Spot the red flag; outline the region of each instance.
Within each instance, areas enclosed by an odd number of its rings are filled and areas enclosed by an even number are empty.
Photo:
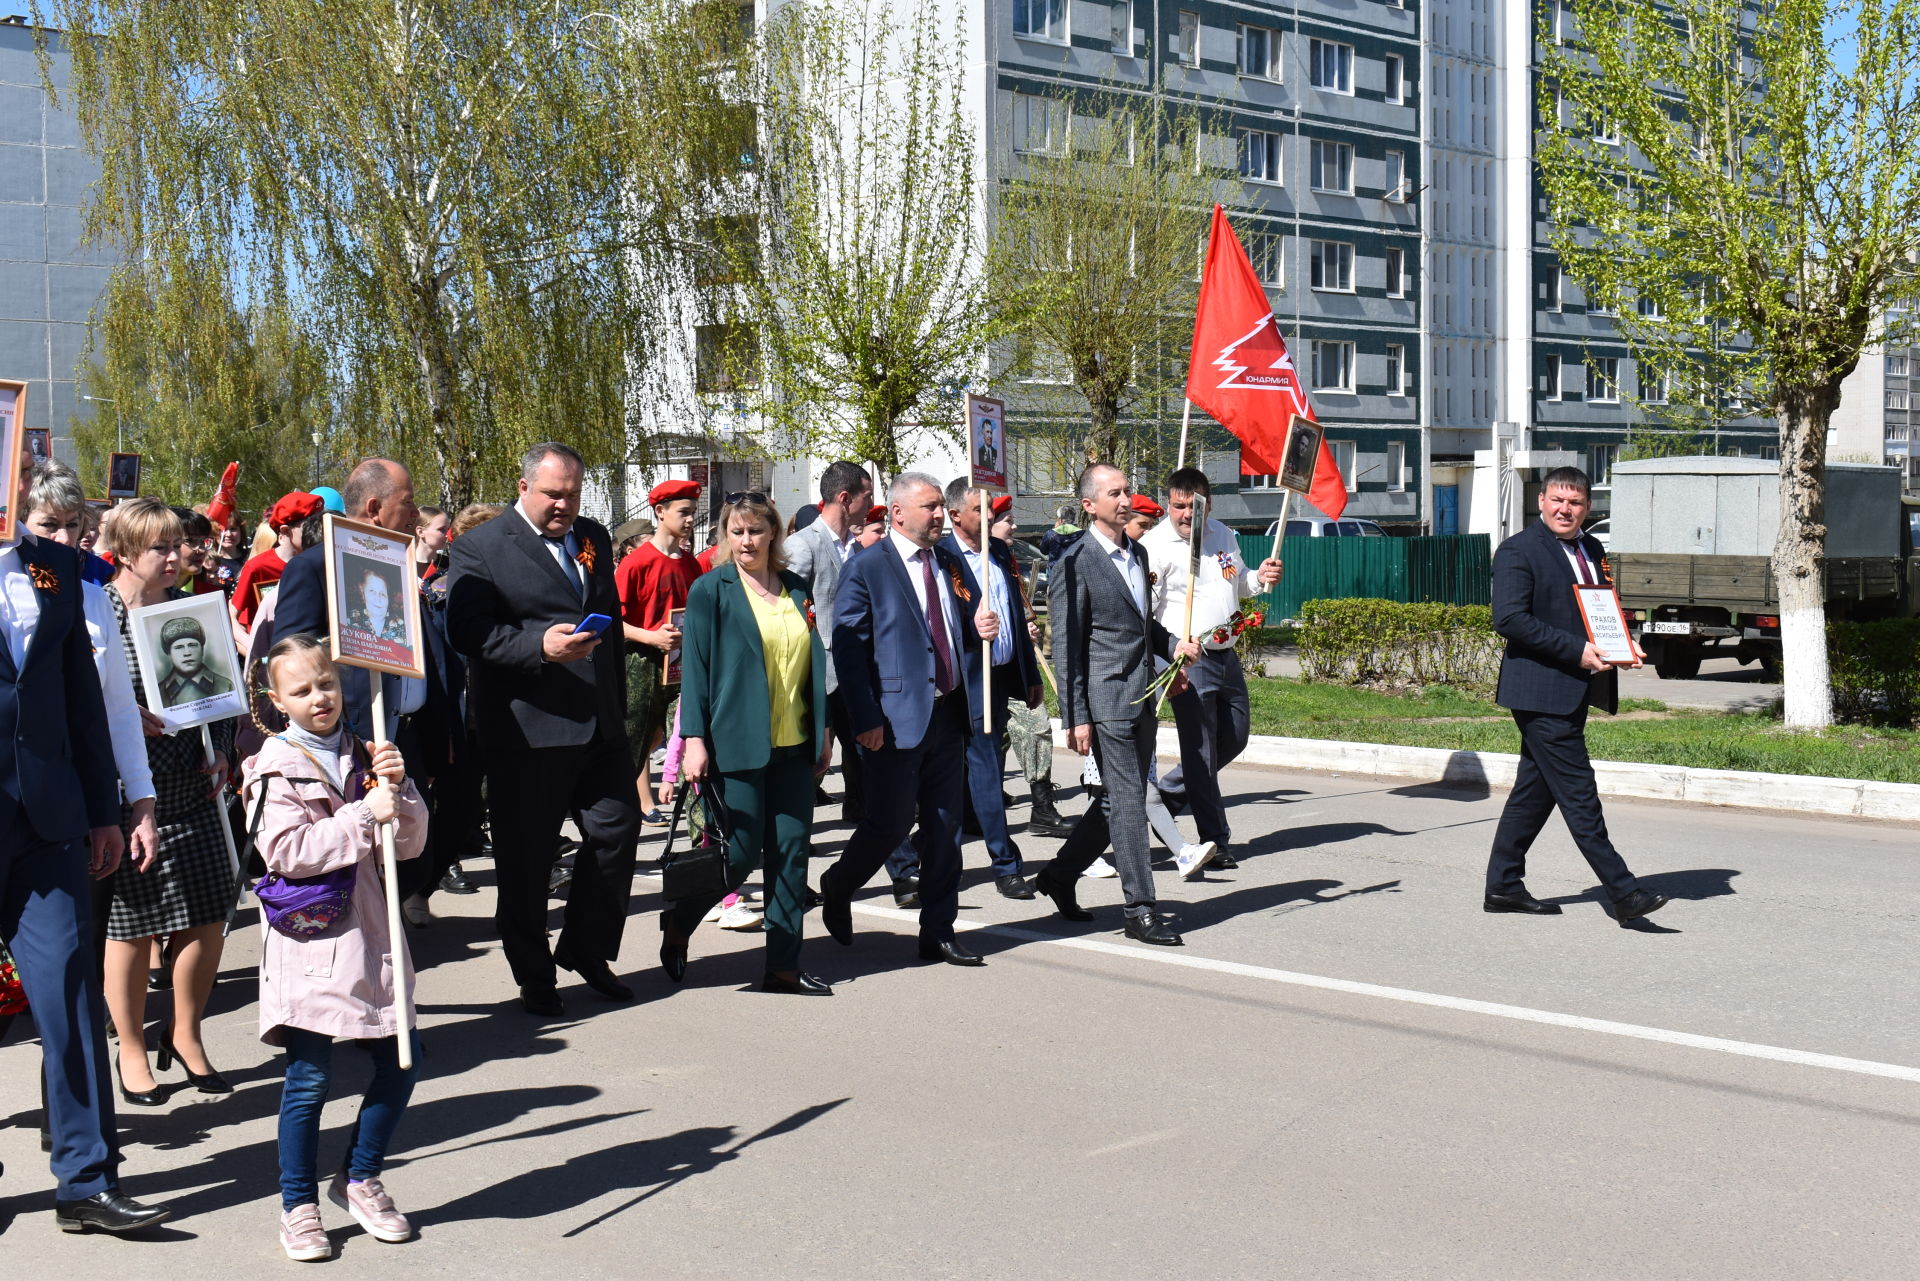
[[[208,506],[207,517],[217,533],[228,525],[235,510],[237,499],[237,462],[231,462],[226,468],[215,496]]]
[[[1216,203],[1198,303],[1186,396],[1240,439],[1242,475],[1277,475],[1290,421],[1295,413],[1317,422],[1260,281],[1221,207]],[[1347,489],[1329,448],[1323,438],[1308,499],[1329,517],[1338,517],[1346,507]]]

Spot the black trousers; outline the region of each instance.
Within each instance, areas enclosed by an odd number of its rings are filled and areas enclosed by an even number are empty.
[[[435,779],[423,782],[416,780],[429,816],[426,842],[419,856],[398,865],[401,896],[431,897],[451,865],[479,853],[481,837],[479,821],[484,803],[481,770],[470,758],[447,766]]]
[[[1588,709],[1584,705],[1572,716],[1514,710],[1512,714],[1523,739],[1516,781],[1499,820],[1487,871],[1486,892],[1511,895],[1523,890],[1527,853],[1553,810],[1558,807],[1572,837],[1594,873],[1615,901],[1638,888],[1638,883],[1609,838],[1584,737]]]
[[[496,926],[516,982],[525,987],[548,987],[555,983],[555,967],[547,936],[548,881],[564,819],[572,813],[581,825],[582,847],[576,856],[559,944],[576,958],[612,962],[617,958],[627,913],[640,822],[633,772],[625,740],[602,736],[587,745],[489,753],[486,770],[497,886]]]
[[[857,816],[864,813],[864,764],[860,749],[856,742],[845,701],[837,689],[828,695],[828,714],[829,732],[839,745],[844,791],[842,805],[847,812]]]
[[[919,823],[921,934],[928,939],[953,938],[960,872],[959,836],[965,800],[966,699],[957,691],[937,701],[921,744],[909,750],[887,745],[876,751],[862,750],[867,796],[862,818],[837,860],[819,879],[822,895],[849,898],[868,882]]]

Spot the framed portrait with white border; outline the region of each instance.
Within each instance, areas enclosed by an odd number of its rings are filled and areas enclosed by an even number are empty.
[[[414,537],[329,513],[325,521],[324,551],[329,610],[330,651],[336,662],[401,676],[425,677],[419,597],[413,565]]]
[[[24,441],[23,437],[27,384],[21,381],[0,380],[0,450],[4,450],[4,462],[0,462],[0,477],[4,482],[4,490],[0,492],[0,540],[11,541],[17,536],[19,515],[15,502],[21,468],[30,464],[23,456]]]
[[[1303,495],[1310,493],[1324,430],[1316,422],[1296,413],[1290,421],[1277,480],[1281,487]]]
[[[164,722],[169,733],[247,714],[246,691],[233,645],[225,595],[216,591],[131,611],[130,620],[148,710]]]

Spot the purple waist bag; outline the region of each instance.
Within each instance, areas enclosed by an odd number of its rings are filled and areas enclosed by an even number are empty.
[[[300,939],[319,937],[336,927],[349,911],[357,873],[357,864],[308,877],[294,878],[271,872],[258,881],[254,888],[268,926],[285,935]],[[249,828],[250,844],[256,839],[265,804],[267,781],[261,778],[261,796]],[[368,783],[365,772],[357,772],[350,783],[348,800],[363,799]],[[356,742],[353,749],[357,764],[364,749]]]

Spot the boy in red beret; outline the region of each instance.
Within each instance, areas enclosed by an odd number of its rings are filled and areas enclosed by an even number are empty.
[[[615,578],[621,602],[627,684],[627,727],[644,823],[658,826],[666,821],[654,804],[649,778],[651,754],[665,738],[667,713],[679,691],[678,683],[665,682],[668,656],[678,649],[682,632],[673,622],[673,611],[685,607],[692,584],[705,568],[685,550],[694,522],[701,485],[689,480],[674,480],[655,485],[648,496],[654,515],[655,531],[616,566]]]
[[[288,562],[304,548],[299,529],[309,517],[323,509],[324,501],[317,495],[298,491],[285,495],[269,509],[265,519],[276,535],[275,545],[248,560],[241,569],[230,604],[240,650],[244,653],[261,602],[267,592],[276,587]]]

